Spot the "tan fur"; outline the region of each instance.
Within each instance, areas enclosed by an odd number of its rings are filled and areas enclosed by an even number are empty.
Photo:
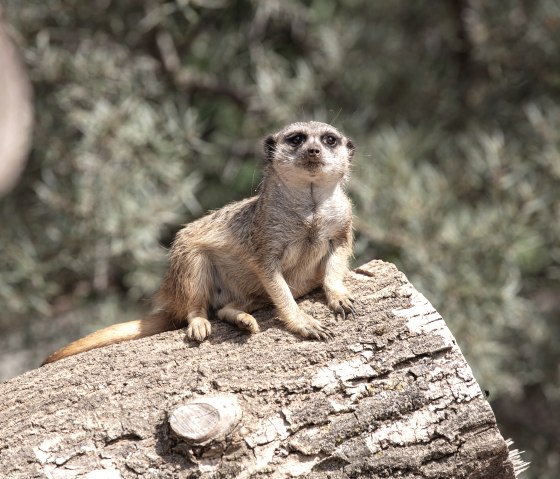
[[[174,329],[170,324],[167,315],[159,314],[156,313],[143,319],[117,324],[92,333],[72,343],[50,355],[42,364],[47,364],[78,353],[128,340],[138,339]]]
[[[52,362],[80,352],[126,340],[148,336],[187,324],[187,336],[200,342],[212,333],[208,313],[214,310],[219,318],[254,333],[260,331],[257,322],[250,312],[272,302],[287,329],[303,337],[315,339],[327,339],[333,335],[325,326],[300,310],[294,299],[322,285],[330,308],[338,315],[354,314],[353,301],[343,284],[343,278],[348,268],[347,262],[352,249],[352,219],[351,204],[341,188],[347,176],[354,148],[351,142],[332,126],[318,122],[292,123],[265,140],[265,166],[260,195],[225,206],[185,226],[176,236],[170,252],[170,266],[156,299],[158,313],[138,321],[118,324],[91,334],[54,353],[44,362]]]

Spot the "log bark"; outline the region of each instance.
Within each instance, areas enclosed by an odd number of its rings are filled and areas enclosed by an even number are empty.
[[[181,330],[84,353],[30,372],[0,385],[0,469],[8,478],[184,478],[197,477],[281,478],[290,477],[321,478],[436,478],[507,479],[516,475],[492,411],[454,339],[438,313],[393,265],[374,260],[351,273],[346,281],[358,302],[359,318],[336,322],[326,307],[322,293],[316,292],[300,299],[300,306],[308,313],[328,323],[337,336],[330,343],[304,341],[283,330],[271,308],[255,313],[263,332],[250,336],[227,324],[214,321],[212,338],[199,346],[185,341]],[[190,441],[174,432],[182,421],[189,435],[200,417],[189,419],[190,410],[206,411],[204,403],[223,405],[217,397],[232,401],[242,412],[227,426],[234,431],[216,440]],[[215,424],[205,418],[209,431]]]

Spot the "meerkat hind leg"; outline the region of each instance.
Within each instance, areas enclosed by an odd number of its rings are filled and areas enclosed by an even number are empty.
[[[251,314],[244,312],[238,304],[232,302],[218,310],[217,314],[220,319],[230,323],[234,324],[240,328],[247,330],[251,333],[258,333],[260,329],[256,320]]]
[[[201,309],[190,312],[187,317],[188,324],[187,331],[187,338],[195,340],[201,342],[205,340],[211,333],[211,325],[207,318],[207,314],[206,310]]]

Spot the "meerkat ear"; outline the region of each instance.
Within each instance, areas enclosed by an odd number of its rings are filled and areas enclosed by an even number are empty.
[[[355,146],[353,142],[349,139],[347,139],[346,147],[347,147],[349,154],[349,160],[351,161],[354,155],[355,150]]]
[[[272,161],[273,159],[274,151],[275,153],[276,142],[275,138],[271,135],[266,138],[263,143],[264,149],[265,160],[268,161]]]

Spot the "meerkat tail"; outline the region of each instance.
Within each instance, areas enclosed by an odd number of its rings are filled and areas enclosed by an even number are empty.
[[[98,348],[125,341],[138,339],[171,330],[176,329],[169,317],[163,313],[156,313],[142,319],[113,325],[92,333],[80,339],[73,342],[51,354],[41,365],[45,365],[76,354]]]

